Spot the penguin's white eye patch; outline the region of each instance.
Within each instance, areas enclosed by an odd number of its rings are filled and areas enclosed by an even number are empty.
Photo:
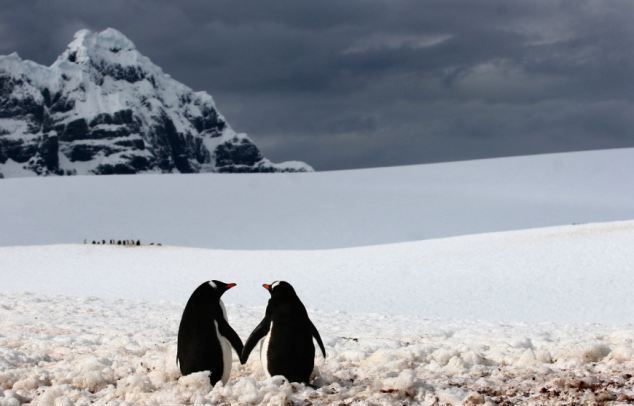
[[[271,289],[273,289],[278,285],[281,283],[279,281],[275,281],[271,286]]]
[[[210,281],[208,282],[211,287],[215,289],[217,288],[216,284],[212,281]]]

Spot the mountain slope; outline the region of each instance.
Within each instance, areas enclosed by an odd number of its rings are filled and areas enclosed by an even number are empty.
[[[211,96],[205,92],[196,92],[171,78],[138,51],[130,40],[113,28],[97,33],[83,30],[76,33],[74,39],[50,67],[23,60],[16,53],[0,57],[0,173],[6,177],[36,175],[89,174],[124,174],[146,172],[255,172],[310,171],[311,167],[300,162],[274,164],[264,158],[255,144],[244,134],[236,133],[218,111]]]

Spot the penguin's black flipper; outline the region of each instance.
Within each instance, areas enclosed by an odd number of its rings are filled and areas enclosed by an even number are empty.
[[[229,324],[223,319],[221,319],[218,327],[220,334],[226,338],[230,342],[232,346],[235,350],[239,357],[241,357],[243,349],[243,344],[241,340],[237,334]]]
[[[269,331],[270,327],[270,319],[266,316],[257,327],[256,327],[247,340],[245,344],[240,358],[241,364],[245,364],[251,352],[257,343],[263,338],[264,338]]]
[[[324,358],[326,358],[326,353],[322,340],[318,331],[310,319],[309,318],[309,322],[311,327],[313,337],[315,338],[320,348]]]

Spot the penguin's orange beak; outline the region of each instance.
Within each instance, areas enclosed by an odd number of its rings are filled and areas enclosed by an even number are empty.
[[[226,289],[229,289],[234,287],[237,286],[235,283],[229,283],[227,284],[226,285]]]
[[[267,284],[263,284],[262,286],[266,289],[270,291],[271,290],[271,286]]]

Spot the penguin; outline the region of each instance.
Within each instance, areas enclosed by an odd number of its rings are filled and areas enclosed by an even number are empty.
[[[242,341],[227,321],[226,311],[221,297],[224,292],[237,285],[233,283],[226,284],[220,281],[212,280],[201,284],[192,294],[187,303],[182,316],[178,332],[177,355],[177,363],[183,376],[200,371],[210,371],[210,381],[213,386],[221,379],[224,384],[229,380],[232,364],[231,346],[237,354],[241,355],[243,347]]]
[[[317,342],[325,359],[326,353],[322,340],[316,328],[310,319],[304,306],[291,285],[284,281],[277,281],[271,284],[262,285],[271,295],[266,309],[264,318],[247,339],[240,360],[242,364],[246,363],[251,352],[257,343],[262,340],[260,348],[260,357],[263,369],[267,376],[282,375],[290,382],[299,382],[308,384],[314,366],[315,348],[313,342],[313,337]]]

